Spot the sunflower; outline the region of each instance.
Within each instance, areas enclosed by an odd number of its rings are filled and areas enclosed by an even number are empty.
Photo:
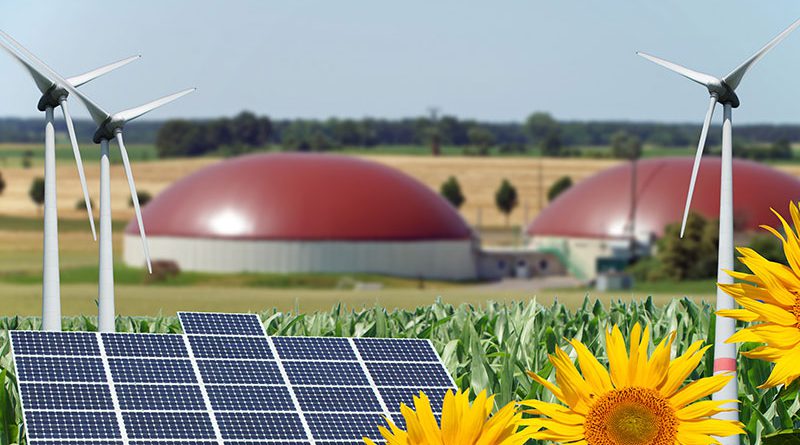
[[[769,388],[783,384],[787,385],[800,376],[800,369],[797,365],[800,360],[800,241],[795,230],[800,226],[800,212],[796,204],[790,203],[789,208],[795,231],[778,212],[772,210],[780,220],[786,237],[770,226],[761,226],[780,239],[789,266],[767,260],[752,249],[746,248],[737,248],[738,252],[742,255],[739,259],[752,273],[726,272],[732,276],[748,283],[724,284],[717,285],[735,299],[742,309],[720,310],[716,314],[747,322],[761,322],[740,330],[728,339],[727,343],[742,342],[758,342],[767,344],[751,351],[741,353],[748,357],[774,362],[775,366],[770,375],[760,388]]]
[[[485,391],[481,392],[470,405],[468,390],[454,394],[451,390],[446,393],[443,403],[440,427],[432,410],[428,397],[423,393],[414,398],[414,410],[404,404],[400,408],[408,430],[404,431],[388,420],[390,430],[380,425],[379,430],[386,441],[386,445],[523,445],[530,436],[519,431],[523,417],[513,402],[508,404],[493,415],[491,413],[494,406],[494,396],[487,396]],[[370,439],[363,438],[368,445],[376,445]]]
[[[740,422],[714,419],[708,417],[727,410],[721,406],[731,400],[693,402],[723,388],[732,377],[727,374],[704,378],[683,386],[684,381],[698,365],[708,347],[699,342],[692,344],[682,356],[670,361],[670,350],[675,336],[674,332],[662,341],[648,359],[649,330],[637,324],[632,328],[629,355],[622,334],[616,325],[606,336],[606,348],[609,360],[610,373],[602,366],[585,345],[575,339],[570,342],[577,355],[580,373],[566,353],[558,347],[550,359],[556,370],[556,385],[531,372],[530,376],[553,393],[564,405],[536,400],[520,402],[531,409],[526,412],[538,416],[522,421],[536,432],[529,433],[531,438],[575,445],[704,445],[718,443],[712,436],[728,436],[744,433]]]

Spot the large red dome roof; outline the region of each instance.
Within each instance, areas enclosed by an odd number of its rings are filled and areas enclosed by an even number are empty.
[[[623,236],[630,210],[631,170],[630,162],[608,169],[586,179],[562,194],[537,217],[528,228],[529,235],[605,238]],[[637,199],[635,223],[637,234],[654,233],[660,237],[667,224],[681,221],[694,158],[659,158],[639,161],[637,169]],[[733,164],[734,188],[734,219],[738,230],[755,230],[762,224],[774,225],[777,221],[770,207],[782,213],[786,212],[789,201],[800,199],[800,181],[788,174],[755,162],[735,159]],[[719,157],[707,157],[702,159],[691,209],[707,218],[719,218],[720,162]]]
[[[323,240],[407,240],[466,239],[471,236],[471,230],[455,209],[449,203],[418,181],[399,171],[374,162],[346,156],[309,154],[254,154],[226,160],[200,170],[176,182],[157,196],[143,208],[143,220],[147,235],[162,236],[244,239]],[[139,233],[135,218],[126,228],[127,234]]]

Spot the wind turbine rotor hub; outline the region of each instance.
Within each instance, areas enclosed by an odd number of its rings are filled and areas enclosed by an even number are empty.
[[[40,111],[44,111],[48,108],[55,108],[59,106],[62,98],[66,98],[69,93],[66,89],[55,84],[47,90],[42,95],[37,105],[37,109]]]
[[[733,108],[738,108],[740,104],[738,96],[733,89],[722,80],[720,83],[720,88],[715,88],[713,91],[710,87],[709,90],[712,94],[712,95],[716,94],[718,102],[724,105],[729,104]]]
[[[117,132],[121,130],[125,122],[114,121],[110,116],[100,125],[98,127],[93,137],[93,142],[99,144],[102,140],[106,140],[110,141],[114,139]]]

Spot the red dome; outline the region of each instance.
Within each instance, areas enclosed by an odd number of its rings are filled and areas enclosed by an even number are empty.
[[[324,240],[398,240],[465,239],[471,236],[470,228],[450,204],[418,181],[396,170],[377,163],[345,156],[306,154],[254,154],[223,161],[198,171],[174,183],[151,201],[142,210],[145,229],[149,236],[165,236],[240,239]],[[126,233],[138,234],[138,225],[134,218],[126,227]]]
[[[593,175],[562,194],[537,217],[528,228],[528,235],[604,238],[623,236],[630,210],[631,166],[629,162]],[[635,221],[637,234],[652,233],[662,236],[666,225],[682,219],[694,158],[660,158],[637,161],[637,200]],[[734,219],[737,230],[755,230],[762,224],[774,225],[777,221],[770,207],[785,214],[789,201],[800,199],[800,181],[788,174],[755,162],[735,159],[733,163],[734,191]],[[721,160],[717,157],[704,157],[701,163],[691,209],[708,218],[718,218],[719,210],[720,171]]]

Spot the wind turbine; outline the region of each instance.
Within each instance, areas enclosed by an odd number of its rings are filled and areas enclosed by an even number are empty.
[[[735,92],[747,71],[769,51],[800,26],[800,20],[797,20],[729,74],[722,78],[699,72],[639,51],[637,54],[706,87],[710,96],[709,103],[696,153],[684,211],[681,229],[681,237],[683,237],[696,179],[710,124],[715,108],[718,103],[723,105],[722,147],[718,263],[718,282],[733,284],[733,279],[724,270],[734,270],[733,221],[732,121],[732,109],[740,106],[740,101]],[[736,347],[724,341],[735,333],[735,320],[717,316],[715,330],[714,373],[736,373]],[[712,396],[713,400],[738,400],[737,381],[734,377],[727,386]],[[717,293],[717,310],[730,309],[734,308],[734,299],[718,288]],[[735,410],[718,415],[719,418],[738,419],[737,403],[730,403],[728,407]],[[739,443],[738,435],[718,439],[725,445]]]
[[[12,48],[23,48],[10,36],[0,29],[0,45],[28,71],[42,95],[38,102],[37,108],[45,113],[45,160],[44,171],[45,188],[44,211],[42,316],[42,330],[61,331],[61,321],[59,261],[55,155],[54,109],[60,107],[64,117],[74,155],[93,238],[96,240],[96,235],[91,203],[87,187],[81,156],[67,102],[69,93],[65,87],[66,83],[76,88],[137,59],[138,55],[115,62],[78,76],[62,79],[57,79],[30,63]]]

